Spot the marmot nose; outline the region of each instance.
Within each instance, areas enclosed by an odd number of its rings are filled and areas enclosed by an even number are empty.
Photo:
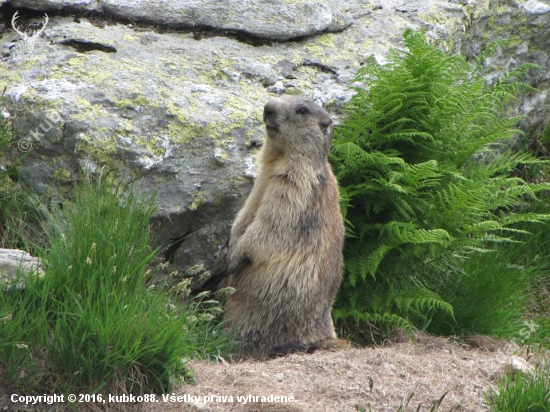
[[[274,100],[270,100],[264,107],[263,119],[265,123],[266,121],[268,119],[266,118],[275,116],[276,112],[276,103]]]

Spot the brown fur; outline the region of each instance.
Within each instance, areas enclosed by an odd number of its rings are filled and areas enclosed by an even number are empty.
[[[317,342],[336,337],[331,316],[332,303],[341,281],[343,265],[342,251],[344,228],[338,200],[338,186],[327,159],[332,137],[331,118],[321,107],[307,100],[284,96],[267,103],[264,109],[267,137],[266,142],[259,156],[260,172],[249,197],[233,224],[230,243],[229,285],[237,291],[228,297],[226,311],[228,326],[235,332],[234,339],[241,342],[240,356],[266,358],[274,346],[297,343],[311,347]]]
[[[334,351],[355,347],[349,340],[329,338],[316,342],[305,342],[297,341],[289,342],[285,344],[272,347],[269,351],[268,356],[272,358],[284,356],[295,353],[312,353],[318,349]]]

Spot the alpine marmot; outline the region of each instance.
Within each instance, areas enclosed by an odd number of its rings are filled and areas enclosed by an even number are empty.
[[[332,119],[318,104],[301,98],[284,96],[268,102],[264,108],[263,119],[266,125],[267,139],[259,155],[259,174],[249,197],[233,224],[229,248],[229,283],[236,291],[227,297],[226,318],[235,340],[241,343],[239,356],[261,358],[302,350],[310,351],[318,347],[319,343],[336,337],[331,316],[331,308],[342,278],[344,227],[339,202],[338,184],[327,159],[332,137]]]

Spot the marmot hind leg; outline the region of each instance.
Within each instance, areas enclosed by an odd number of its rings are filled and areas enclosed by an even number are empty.
[[[350,342],[343,339],[328,338],[314,342],[292,341],[281,345],[277,345],[271,348],[268,353],[269,358],[283,357],[295,353],[312,353],[318,350],[332,350],[345,349],[353,346]]]

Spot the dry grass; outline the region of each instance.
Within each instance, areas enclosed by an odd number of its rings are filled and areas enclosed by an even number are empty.
[[[447,393],[438,411],[463,411],[478,412],[487,410],[482,394],[510,363],[510,354],[506,352],[506,342],[483,337],[475,337],[460,345],[442,338],[421,336],[418,343],[404,342],[384,347],[357,349],[351,348],[334,352],[319,352],[309,355],[295,355],[263,362],[218,363],[214,364],[198,361],[188,363],[196,372],[196,384],[176,388],[171,395],[200,397],[197,404],[182,401],[164,402],[161,396],[157,396],[158,403],[130,404],[78,405],[76,409],[67,408],[67,404],[51,406],[43,405],[18,409],[17,405],[10,403],[0,383],[0,410],[17,411],[66,410],[156,412],[234,411],[241,412],[342,412],[363,410],[377,412],[397,412],[400,406],[413,394],[405,412],[417,411],[418,404],[422,405],[419,411],[429,411],[434,401]],[[243,404],[238,402],[236,396],[293,396],[296,402],[258,402]],[[205,402],[205,396],[233,396],[233,402]]]
[[[360,404],[367,411],[387,411],[396,412],[412,393],[413,396],[406,411],[416,411],[420,403],[422,411],[429,410],[434,401],[446,394],[439,411],[482,411],[487,409],[483,399],[483,393],[510,361],[510,356],[502,351],[506,344],[491,345],[493,351],[471,350],[441,338],[423,337],[417,344],[407,342],[381,348],[349,349],[336,352],[320,352],[310,355],[295,355],[266,362],[243,362],[235,364],[193,362],[189,365],[195,369],[197,385],[184,386],[174,391],[175,396],[191,396],[200,397],[200,403],[194,405],[189,402],[160,403],[141,406],[141,412],[172,411],[211,411],[318,412],[357,411]],[[259,402],[243,404],[238,402],[236,396],[258,396],[293,396],[296,401],[292,403]],[[233,396],[233,402],[205,402],[204,396]]]

